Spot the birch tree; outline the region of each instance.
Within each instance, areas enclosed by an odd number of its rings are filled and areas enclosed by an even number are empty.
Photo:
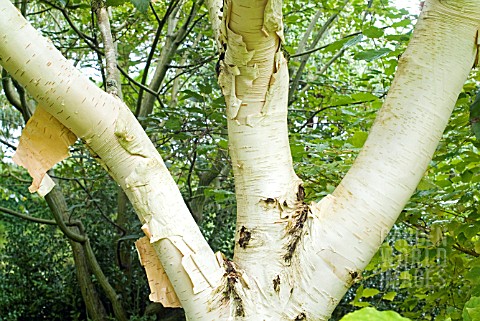
[[[8,0],[0,0],[0,64],[38,101],[37,109],[48,113],[50,119],[70,131],[90,148],[94,156],[122,188],[130,200],[189,320],[327,320],[347,289],[361,278],[361,273],[382,242],[423,175],[434,152],[464,82],[477,60],[477,39],[480,9],[479,0],[431,1],[426,2],[407,50],[401,57],[394,82],[364,146],[354,164],[335,191],[317,203],[306,203],[303,185],[293,169],[287,130],[287,113],[289,80],[287,62],[282,52],[283,30],[281,1],[226,0],[221,11],[218,2],[209,2],[212,21],[221,53],[219,83],[225,96],[230,155],[236,184],[237,218],[234,259],[229,260],[211,250],[196,225],[161,157],[134,116],[122,101],[100,90],[70,64],[52,45],[27,23]],[[44,174],[35,171],[34,185],[43,186]],[[51,125],[39,123],[40,129]]]

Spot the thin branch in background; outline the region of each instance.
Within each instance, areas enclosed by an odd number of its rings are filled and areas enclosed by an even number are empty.
[[[326,72],[335,61],[341,57],[346,50],[347,48],[345,47],[343,48],[342,48],[325,64],[322,67],[315,75],[315,80],[317,79]],[[303,94],[308,90],[309,86],[307,85],[300,90],[300,91],[298,95],[302,95]],[[289,101],[290,104],[294,102],[293,101]]]
[[[119,78],[119,73],[116,67],[118,65],[117,60],[117,51],[113,40],[109,17],[105,3],[101,0],[92,1],[92,11],[95,13],[98,27],[102,38],[105,57],[106,73],[105,78],[106,92],[119,97],[122,98],[121,85]]]
[[[197,137],[194,142],[194,148],[193,146],[192,156],[190,160],[190,164],[187,176],[187,185],[189,192],[189,197],[191,198],[193,195],[192,185],[191,182],[192,176],[197,158],[197,148],[199,139]]]
[[[117,68],[120,72],[124,76],[131,82],[143,90],[144,90],[152,95],[156,96],[158,99],[158,94],[154,91],[147,87],[148,86],[143,85],[134,79],[130,77],[126,71],[118,65],[117,64]]]
[[[53,220],[44,219],[35,217],[17,212],[7,208],[1,207],[0,208],[0,212],[6,214],[7,214],[32,222],[42,224],[53,225],[57,225],[57,223]]]
[[[191,68],[187,68],[181,72],[179,73],[174,77],[166,82],[163,87],[159,90],[159,94],[161,93],[165,93],[169,87],[168,86],[176,79],[181,76],[185,74],[193,71],[203,66],[204,65],[198,65]]]
[[[207,14],[208,13],[203,13],[199,18],[195,20],[185,33],[183,38],[179,40],[180,43],[184,41],[186,38],[191,32],[197,23],[203,19]]]
[[[144,90],[150,93],[155,91],[146,90],[145,88],[147,88],[146,83],[150,66],[153,60],[156,49],[163,29],[168,19],[174,10],[175,6],[177,6],[180,0],[171,1],[162,19],[159,21],[154,7],[150,3],[150,7],[154,14],[159,24],[148,56],[140,84],[141,84],[137,102],[136,110],[135,115],[138,115],[140,111],[143,98],[143,90]],[[155,94],[151,94],[156,96],[159,101],[158,96]]]
[[[177,69],[194,68],[200,66],[202,66],[207,63],[213,60],[218,56],[215,55],[213,56],[211,56],[198,62],[193,63],[188,65],[184,65],[180,66],[176,65],[166,65],[170,68],[175,69]]]
[[[46,0],[42,0],[40,1],[60,11],[73,31],[86,43],[87,47],[95,52],[100,55],[104,56],[105,54],[95,43],[95,38],[89,36],[83,33],[77,28],[73,22],[65,9]],[[161,106],[164,107],[163,102],[159,99],[159,94],[152,90],[147,86],[145,84],[147,75],[147,71],[153,59],[154,54],[156,47],[156,43],[154,46],[152,43],[152,48],[145,69],[145,81],[139,82],[130,77],[126,71],[117,64],[117,68],[123,76],[127,78],[129,82],[133,83],[135,85],[139,88],[139,97],[138,101],[141,101],[141,94],[143,90],[154,96]],[[165,24],[166,20],[173,10],[176,4],[178,4],[179,0],[175,0],[170,3],[166,13],[162,20],[163,25],[159,26],[159,30],[160,32]],[[158,38],[157,41],[158,44]]]
[[[300,59],[300,64],[293,77],[290,86],[288,96],[288,103],[293,102],[295,93],[296,93],[298,85],[303,74],[308,60],[311,54],[304,54]],[[315,47],[323,38],[326,33],[337,19],[337,18],[342,11],[350,0],[344,0],[343,4],[339,10],[327,19],[327,21],[322,25],[320,29],[315,36],[310,46],[310,49]]]
[[[64,8],[46,0],[40,0],[40,2],[44,3],[60,11],[70,26],[79,37],[86,42],[89,47],[93,49],[91,43],[94,39],[80,31],[75,25],[68,14],[67,10]]]
[[[13,145],[6,141],[2,139],[0,139],[0,143],[1,143],[14,150],[16,150],[16,146]]]
[[[326,48],[334,43],[338,41],[338,40],[325,45],[324,45],[311,49],[298,53],[297,53],[290,55],[290,59],[306,55],[308,55],[315,52]],[[356,36],[362,34],[361,30],[347,35],[345,36],[341,39],[339,40],[342,40]],[[378,29],[384,30],[391,27],[390,24],[389,26],[385,26]]]
[[[10,104],[16,109],[23,115],[24,115],[24,113],[21,102],[19,93],[16,90],[12,80],[5,69],[2,69],[2,86],[4,90],[5,95]]]
[[[74,180],[87,195],[94,205],[94,206],[103,218],[110,224],[115,227],[120,231],[123,233],[126,233],[126,230],[122,227],[117,224],[108,217],[103,211],[100,207],[98,203],[93,197],[90,193],[88,189],[81,183],[79,179],[74,178],[73,180]]]
[[[480,254],[475,251],[476,250],[466,248],[457,243],[453,245],[453,248],[463,253],[468,254],[475,257],[479,257],[480,255]]]
[[[311,121],[315,116],[324,111],[330,109],[343,106],[349,106],[362,104],[374,101],[372,100],[365,100],[367,101],[362,101],[350,103],[329,106],[323,107],[316,111],[311,114],[313,115],[310,115],[307,121],[296,131],[297,133],[301,131],[303,129],[309,124],[311,123]],[[381,98],[383,97],[378,97]]]
[[[197,4],[194,4],[191,9],[188,17],[181,27],[175,32],[174,31],[178,22],[177,14],[180,9],[179,6],[177,12],[173,13],[169,19],[168,31],[165,43],[163,47],[153,76],[150,82],[149,87],[153,90],[159,93],[161,92],[161,87],[168,70],[168,65],[173,58],[189,29],[189,25],[191,24],[199,9]],[[153,111],[154,105],[154,96],[146,95],[142,101],[138,101],[140,104],[140,108],[136,110],[136,116],[146,117]]]
[[[44,197],[58,226],[64,235],[75,242],[83,244],[87,241],[87,237],[82,233],[78,233],[68,227],[63,218],[68,216],[68,211],[66,203],[63,195],[59,187],[60,186],[56,186]]]
[[[314,28],[323,12],[322,8],[319,8],[311,20],[302,38],[299,43],[295,52],[295,54],[305,51],[305,47],[310,36],[313,31]],[[298,55],[291,55],[290,57],[292,58],[299,57]]]

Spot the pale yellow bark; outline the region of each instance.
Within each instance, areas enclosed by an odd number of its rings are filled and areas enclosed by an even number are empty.
[[[351,170],[334,193],[319,204],[310,204],[305,227],[297,233],[302,237],[293,253],[291,264],[285,261],[285,252],[292,235],[288,233],[295,222],[295,209],[302,211],[302,203],[296,196],[299,182],[292,170],[286,139],[286,101],[283,97],[288,79],[278,47],[280,37],[264,26],[270,5],[280,3],[273,1],[226,1],[225,20],[224,33],[227,49],[220,81],[226,99],[231,154],[235,176],[238,210],[235,259],[253,282],[261,295],[247,291],[246,298],[255,302],[254,306],[244,303],[251,315],[260,315],[267,320],[291,320],[303,317],[307,320],[327,320],[344,293],[360,276],[361,271],[376,251],[421,178],[441,136],[458,95],[474,61],[476,50],[476,36],[479,26],[480,0],[467,0],[447,3],[434,0],[428,2],[407,52],[402,56],[395,81],[362,152]],[[269,97],[275,97],[275,103],[269,104]],[[248,232],[248,244],[243,243]]]
[[[280,306],[278,287],[274,285],[289,263],[285,258],[290,240],[288,230],[295,218],[297,208],[302,204],[298,196],[301,182],[294,173],[290,153],[287,126],[288,69],[280,47],[283,36],[283,28],[281,18],[281,1],[226,1],[223,11],[224,19],[221,38],[226,47],[225,58],[221,63],[219,82],[225,96],[227,107],[229,142],[229,148],[235,180],[237,203],[237,221],[235,255],[234,260],[250,280],[251,289],[246,291],[244,303],[247,319],[259,314],[268,320],[281,319],[281,309],[272,309],[272,306]],[[286,283],[282,283],[283,289],[292,288]]]
[[[380,245],[418,184],[424,173],[442,135],[458,96],[478,54],[476,38],[480,24],[480,0],[447,1],[431,0],[426,3],[407,50],[400,59],[395,79],[364,146],[353,166],[332,195],[312,207],[312,217],[308,220],[303,242],[303,250],[298,253],[298,270],[291,273],[299,287],[310,291],[313,295],[306,296],[300,291],[294,291],[290,299],[288,310],[293,315],[300,304],[307,315],[315,320],[326,320],[344,293],[360,274]]]
[[[0,64],[53,116],[87,144],[95,157],[125,191],[136,211],[142,223],[146,224],[152,235],[151,241],[188,315],[198,316],[195,320],[210,320],[215,319],[208,315],[210,308],[208,302],[212,292],[220,283],[223,272],[215,257],[190,214],[175,183],[155,148],[127,106],[120,100],[102,91],[81,74],[44,38],[28,23],[8,0],[0,0]]]

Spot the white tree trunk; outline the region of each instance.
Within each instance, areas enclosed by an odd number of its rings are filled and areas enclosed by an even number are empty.
[[[176,185],[155,148],[127,106],[120,100],[102,91],[81,74],[58,51],[29,24],[25,20],[9,0],[0,0],[0,63],[44,108],[86,143],[94,156],[125,191],[136,211],[142,223],[146,224],[152,236],[151,240],[184,308],[192,320],[213,320],[208,315],[209,306],[208,302],[214,289],[218,287],[224,272],[190,214]]]
[[[303,249],[298,254],[298,272],[294,273],[296,285],[304,289],[309,289],[308,294],[296,290],[289,298],[288,310],[293,311],[300,305],[313,320],[326,320],[344,293],[368,263],[392,226],[422,177],[437,146],[462,87],[474,63],[477,52],[477,33],[480,26],[480,0],[450,1],[431,0],[426,3],[408,47],[400,59],[394,82],[371,130],[368,139],[353,166],[332,195],[312,207],[312,217],[308,222],[303,241]]]
[[[52,115],[70,129],[90,147],[99,161],[126,192],[142,222],[146,224],[152,236],[151,240],[184,308],[189,320],[326,320],[350,285],[354,282],[379,246],[421,178],[436,147],[463,84],[475,60],[480,11],[480,0],[428,1],[408,48],[401,58],[396,77],[364,148],[352,168],[334,193],[317,204],[304,204],[301,182],[294,173],[288,143],[287,122],[288,70],[280,48],[282,29],[280,0],[226,0],[221,40],[227,46],[219,81],[226,97],[230,145],[238,203],[236,243],[234,262],[218,262],[197,228],[160,156],[128,108],[119,100],[103,92],[85,78],[26,22],[8,0],[0,0],[0,63]]]
[[[317,204],[306,205],[302,202],[300,182],[293,172],[288,146],[286,123],[288,76],[283,57],[279,49],[281,34],[279,19],[280,1],[226,0],[224,38],[228,47],[220,80],[227,104],[230,147],[237,192],[237,227],[235,259],[258,289],[250,294],[253,302],[246,310],[267,320],[327,320],[347,289],[360,277],[361,272],[375,253],[422,177],[437,145],[465,80],[474,62],[476,54],[476,37],[479,26],[480,0],[471,0],[450,2],[434,0],[427,2],[408,49],[402,56],[394,83],[373,127],[364,148],[353,166],[334,193]],[[248,244],[242,243],[248,231]],[[302,239],[295,245],[295,237]]]

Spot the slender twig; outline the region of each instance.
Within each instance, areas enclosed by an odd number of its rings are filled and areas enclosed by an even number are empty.
[[[93,38],[85,34],[78,29],[70,18],[67,11],[62,7],[50,2],[46,0],[39,0],[42,2],[49,5],[54,8],[60,11],[63,15],[67,22],[74,31],[76,33],[88,44],[90,44],[90,40],[91,41],[95,40]]]
[[[106,89],[107,93],[117,96],[122,98],[121,89],[121,84],[119,81],[119,75],[116,66],[118,65],[117,60],[117,52],[112,35],[108,12],[105,3],[101,0],[92,1],[92,9],[96,15],[98,27],[102,38],[105,56],[106,74]]]
[[[177,66],[179,65],[166,65],[170,68],[175,69],[194,68],[200,65],[203,65],[213,60],[218,56],[216,55],[209,57],[198,62],[187,65]]]
[[[0,212],[11,215],[29,221],[41,224],[53,225],[57,225],[57,223],[53,220],[44,219],[35,217],[28,215],[23,214],[4,207],[0,207]]]
[[[479,257],[480,255],[480,254],[475,251],[476,250],[466,248],[457,243],[453,245],[453,248],[457,250],[466,254],[468,254],[475,257]]]
[[[191,182],[192,176],[197,158],[197,147],[199,139],[198,140],[198,136],[194,141],[194,146],[192,154],[192,158],[190,160],[190,164],[187,176],[187,184],[189,192],[189,197],[191,198],[193,195],[192,185]]]
[[[0,143],[1,143],[14,150],[16,150],[16,147],[8,142],[2,139],[0,139]]]
[[[23,115],[24,113],[21,102],[19,93],[14,89],[13,81],[9,76],[6,70],[4,68],[2,71],[2,85],[7,99],[14,108],[16,109]]]
[[[293,58],[305,55],[308,55],[312,53],[326,48],[332,44],[335,42],[333,42],[331,43],[317,47],[312,49],[306,50],[306,51],[291,55],[290,58]],[[342,38],[343,39],[349,38],[360,34],[363,32],[354,32],[356,33],[349,34]]]
[[[88,189],[81,183],[79,179],[74,179],[76,182],[80,187],[87,195],[94,205],[94,206],[103,218],[110,224],[118,229],[123,233],[126,233],[125,229],[117,224],[108,217],[103,211],[100,207],[98,203],[93,197]]]
[[[311,54],[305,54],[300,59],[300,65],[295,73],[295,75],[291,83],[289,92],[288,97],[289,102],[293,101],[294,94],[297,90],[297,87],[302,76],[308,60]],[[345,7],[349,0],[344,0],[343,4],[339,10],[327,19],[327,20],[322,26],[314,38],[310,48],[317,46],[318,42],[322,39],[327,31],[331,26],[335,20],[336,20],[340,13]]]
[[[370,102],[374,100],[367,100],[365,101],[353,102],[344,104],[327,106],[319,109],[312,113],[308,119],[297,131],[298,132],[299,132],[303,129],[310,123],[311,119],[317,115],[318,114],[324,111],[332,108],[344,106],[357,105]]]
[[[154,91],[147,87],[148,86],[143,85],[134,79],[130,77],[126,71],[118,65],[117,64],[117,68],[120,72],[124,76],[131,82],[133,83],[140,88],[146,91],[152,95],[156,96],[158,99],[158,94]]]
[[[63,219],[63,217],[68,217],[68,212],[64,198],[64,197],[58,186],[56,186],[44,197],[53,215],[57,225],[65,236],[74,241],[82,244],[86,242],[87,238],[86,235],[77,233],[73,230],[67,227],[67,225]]]
[[[317,79],[326,72],[335,61],[341,57],[346,50],[347,48],[343,47],[345,48],[342,48],[325,64],[323,66],[315,75],[316,80]],[[300,90],[299,95],[301,95],[307,91],[309,87],[310,86],[306,85]],[[294,102],[292,101],[288,102],[290,103]]]
[[[140,111],[143,98],[143,92],[144,90],[150,93],[150,89],[146,90],[145,88],[149,88],[146,85],[149,69],[154,57],[154,54],[160,38],[161,33],[168,19],[174,10],[175,6],[178,5],[180,0],[175,0],[170,2],[165,14],[159,22],[153,43],[152,43],[151,47],[146,63],[142,77],[141,82],[140,90],[138,95],[136,111],[135,114],[138,115]],[[158,21],[158,17],[152,5],[151,8],[154,13]]]
[[[113,309],[117,320],[125,321],[129,320],[122,305],[119,296],[109,282],[98,262],[88,239],[83,245],[87,259],[88,264],[93,273],[104,291],[106,295],[112,304]]]

